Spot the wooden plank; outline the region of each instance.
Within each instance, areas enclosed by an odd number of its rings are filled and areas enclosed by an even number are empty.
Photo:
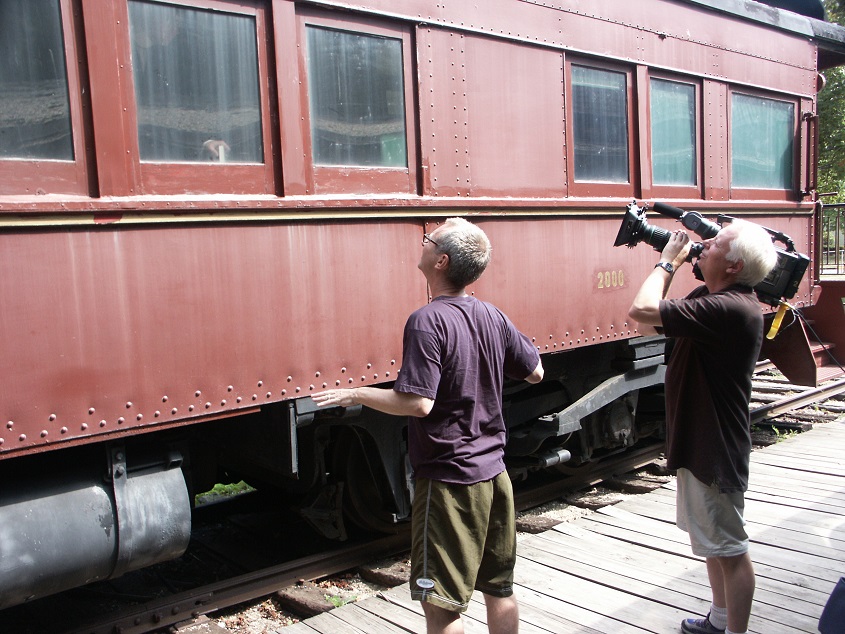
[[[745,500],[755,500],[785,507],[816,511],[842,516],[841,508],[835,504],[829,504],[825,502],[817,502],[810,500],[800,500],[783,496],[764,493],[754,490],[748,490],[745,495]]]
[[[804,432],[783,436],[773,444],[766,447],[766,451],[773,450],[793,451],[800,453],[817,450],[824,456],[836,456],[835,449],[845,447],[845,434],[842,429],[843,425],[839,422],[833,425],[822,423],[814,426],[811,434]]]
[[[709,582],[703,560],[697,558],[681,557],[650,549],[640,545],[625,543],[584,529],[572,523],[557,525],[554,531],[548,531],[538,536],[544,539],[553,539],[555,535],[562,533],[569,538],[567,545],[571,557],[587,562],[593,561],[595,565],[608,565],[603,561],[620,562],[646,569],[650,566],[684,580],[688,584],[697,584],[705,594],[709,587]],[[780,605],[785,597],[799,602],[799,612],[814,616],[824,605],[829,594],[761,576],[757,581],[757,590],[755,594],[755,601],[765,602],[771,605]],[[813,603],[817,607],[809,607]],[[602,554],[597,559],[597,553]]]
[[[385,598],[384,593],[380,594],[357,603],[361,608],[381,617],[400,627],[409,632],[421,632],[425,630],[426,626],[425,619],[421,609],[416,610],[412,609],[405,605],[400,605],[390,601]],[[419,602],[413,602],[418,606]]]
[[[761,476],[760,474],[752,474],[749,483],[749,491],[774,494],[804,500],[809,500],[817,502],[826,502],[834,504],[838,507],[838,511],[841,515],[842,504],[845,504],[845,490],[841,487],[820,488],[802,480],[798,478],[782,477],[774,475]]]
[[[835,436],[826,435],[820,431],[815,429],[810,432],[804,432],[784,441],[780,441],[761,449],[752,450],[752,457],[770,454],[792,454],[803,457],[811,463],[816,455],[825,458],[834,458],[839,457],[836,451],[845,447],[845,440],[840,433]]]
[[[766,545],[766,540],[774,542],[775,547],[774,552],[781,552],[786,557],[798,557],[801,562],[814,563],[822,567],[826,565],[826,560],[833,562],[841,561],[843,557],[842,551],[834,549],[829,549],[802,547],[801,540],[790,538],[790,545],[798,552],[792,552],[782,544],[786,539],[771,538],[768,534],[777,529],[764,529],[764,538],[755,537],[758,527],[749,522],[748,526],[750,530],[752,543],[751,550],[756,550],[759,545]],[[600,510],[595,517],[601,519],[607,516],[614,518],[613,524],[621,527],[630,526],[641,522],[640,530],[648,534],[657,534],[661,531],[674,537],[678,533],[685,535],[684,531],[667,532],[662,527],[661,523],[645,518],[640,518],[630,512],[614,507],[609,507]],[[771,567],[779,567],[778,562],[768,563],[761,561],[754,564],[761,568],[763,575]],[[827,599],[822,595],[815,598],[822,602]],[[754,551],[751,558],[754,559]]]
[[[813,445],[781,442],[765,447],[765,454],[777,456],[782,456],[799,459],[812,463],[818,462],[824,464],[843,465],[842,456],[840,452],[845,447],[840,447],[838,443],[832,442]]]
[[[562,539],[563,535],[558,532],[557,539],[544,539],[542,535],[532,541],[533,549],[528,548],[523,544],[521,555],[555,568],[559,567],[569,573],[584,578],[589,578],[608,587],[612,587],[695,613],[700,606],[700,601],[711,596],[704,562],[696,562],[698,573],[692,575],[690,570],[673,566],[671,560],[667,566],[665,557],[660,560],[656,557],[639,557],[636,565],[602,551],[595,551],[592,557],[579,558],[573,545]],[[754,613],[758,620],[758,626],[768,629],[775,623],[802,631],[813,631],[818,621],[821,605],[808,610],[797,601],[788,600],[782,595],[775,596],[767,592],[760,592],[755,598],[757,602]]]
[[[638,572],[624,566],[596,565],[586,564],[561,551],[566,545],[550,540],[531,540],[530,544],[522,544],[520,556],[533,562],[538,565],[543,565],[554,570],[559,570],[582,579],[588,579],[601,585],[670,605],[691,612],[696,612],[701,606],[703,586],[693,584],[686,585],[671,575],[658,573],[651,564],[644,571]]]
[[[841,509],[845,502],[845,490],[831,486],[825,489],[820,483],[812,483],[790,478],[782,478],[775,475],[762,476],[754,473],[749,483],[749,490],[753,492],[777,493],[786,497],[791,497],[816,501],[828,501],[837,505],[840,509],[838,514],[842,514]]]
[[[480,606],[478,601],[471,601],[467,611],[463,614],[462,619],[465,634],[486,634],[488,630],[486,626],[486,614],[484,611],[483,602]],[[410,588],[408,584],[404,584],[381,594],[387,600],[415,611],[422,615],[422,608],[419,602],[412,599],[410,593]],[[476,618],[480,615],[482,620]]]
[[[382,618],[382,616],[365,609],[357,602],[341,606],[330,611],[330,614],[341,620],[345,623],[367,634],[407,634],[414,631],[400,626],[388,619]]]
[[[791,583],[802,584],[821,591],[832,581],[838,581],[839,575],[828,567],[833,563],[830,559],[817,558],[811,555],[796,554],[763,544],[757,544],[749,551],[759,574],[770,574],[780,579],[787,580]],[[627,542],[644,544],[651,548],[684,556],[689,552],[689,544],[684,545],[677,542],[664,540],[641,533],[635,533],[628,528],[605,517],[601,518],[583,518],[590,525],[590,529]]]
[[[839,551],[845,548],[845,533],[842,529],[842,518],[823,513],[811,511],[795,512],[794,508],[784,507],[751,499],[746,501],[745,516],[748,522],[749,535],[759,536],[762,527],[773,527],[794,532],[807,542]],[[646,499],[639,498],[617,504],[615,508],[625,509],[643,516],[674,524],[675,520],[674,494],[669,495],[664,492],[654,491]]]
[[[834,518],[821,514],[811,515],[808,511],[797,515],[793,510],[751,500],[746,502],[745,515],[747,521],[746,530],[752,543],[767,544],[813,554],[837,560],[845,559],[845,533],[842,529],[843,522],[841,518]],[[619,504],[612,508],[631,511],[641,516],[674,524],[675,516],[674,506],[654,502],[654,496],[649,495],[650,499],[635,505]]]
[[[671,544],[674,552],[677,543],[688,545],[685,533],[679,530],[669,531],[662,527],[666,524],[644,518],[637,522],[629,517],[624,519],[607,513],[597,513],[588,519],[608,527],[608,529],[597,527],[596,530],[607,533],[607,529],[616,536],[632,543],[638,543],[638,535],[644,544],[651,546]],[[829,557],[808,552],[798,552],[760,542],[754,542],[752,550],[752,559],[779,568],[796,571],[805,567],[814,567],[822,577],[837,581],[839,576],[831,576],[822,572],[838,560],[838,551],[832,551],[834,556]],[[675,539],[675,534],[682,536],[679,540]],[[760,558],[755,559],[758,553]]]
[[[822,515],[831,514],[837,516],[845,516],[845,504],[841,505],[841,495],[817,495],[812,493],[807,496],[807,504],[800,508],[812,513],[819,510]],[[767,487],[761,487],[753,480],[754,476],[752,472],[752,479],[750,487],[745,496],[747,500],[757,500],[771,503],[777,506],[782,505],[789,508],[790,512],[795,513],[792,509],[802,501],[798,498],[790,498],[790,491],[784,491],[783,500],[778,499],[777,494],[773,497],[765,492]],[[652,492],[654,501],[670,504],[674,504],[676,493],[675,482],[671,482]],[[820,500],[823,507],[826,500],[830,502],[825,509],[812,509],[815,500]],[[631,504],[636,504],[636,500],[627,501]],[[793,490],[797,485],[790,485]]]
[[[844,485],[841,478],[804,472],[796,476],[794,471],[770,465],[765,463],[752,461],[750,480],[752,484],[761,479],[775,478],[789,486],[797,486],[822,491],[840,492]]]
[[[563,603],[558,599],[515,583],[515,593],[520,606],[520,633],[527,624],[543,625],[543,631],[563,634],[568,633],[598,634],[600,633],[641,634],[642,630],[614,622],[613,629],[594,630],[587,624],[602,618],[594,613],[574,605],[566,605],[567,616],[562,616],[559,612]],[[410,598],[409,586],[405,584],[382,593],[383,599],[398,606],[419,610],[420,619],[422,615],[420,604]],[[473,595],[474,602],[479,592]],[[616,625],[622,625],[621,629],[617,629]],[[424,627],[418,631],[424,631]]]
[[[823,474],[840,477],[845,476],[845,465],[825,464],[819,463],[809,460],[771,453],[762,452],[755,452],[755,462],[788,468],[796,471]]]
[[[320,634],[367,634],[367,632],[345,622],[334,615],[335,609],[312,617],[307,620],[307,624],[315,631]]]
[[[560,607],[559,600],[526,587],[517,584],[515,591],[519,605],[521,623],[520,624],[520,631],[522,631],[522,622],[526,621],[547,627],[549,632],[558,633],[578,632],[584,634],[603,634],[604,630],[593,629],[585,623],[595,621],[596,615],[583,610],[590,616],[584,618],[582,613],[578,615],[581,621],[576,621],[558,614]],[[575,606],[570,606],[568,610],[570,618],[574,616]]]
[[[841,542],[836,543],[840,547],[831,546],[830,542],[818,536],[795,530],[786,529],[776,525],[761,524],[749,518],[746,524],[746,531],[752,543],[761,543],[774,545],[784,549],[790,550],[836,560],[845,558],[845,543]],[[648,522],[643,526],[643,530],[658,530],[659,526],[652,523],[654,520],[643,514],[632,513],[624,508],[612,507],[601,508],[599,513],[616,517],[623,521],[634,522],[637,516]],[[686,537],[686,533],[677,528],[676,531]],[[675,531],[668,531],[667,534],[675,535]]]
[[[589,579],[584,579],[557,569],[552,575],[547,566],[525,559],[520,559],[517,566],[516,581],[520,584],[553,597],[560,597],[562,601],[559,614],[571,619],[568,607],[575,604],[580,609],[586,609],[603,617],[588,625],[600,631],[634,633],[631,627],[623,628],[620,624],[626,624],[642,631],[660,633],[677,630],[682,619],[687,617],[688,613],[674,607],[641,600],[641,597],[603,585]],[[619,622],[613,624],[613,629],[605,629],[604,618]],[[707,610],[703,601],[700,609]]]
[[[840,417],[839,419],[829,422],[820,423],[814,426],[810,435],[808,432],[789,437],[783,439],[776,444],[780,445],[797,444],[810,447],[817,446],[823,446],[833,444],[839,444],[845,446],[845,417]]]

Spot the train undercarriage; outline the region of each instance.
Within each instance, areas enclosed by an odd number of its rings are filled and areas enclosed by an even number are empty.
[[[281,491],[313,528],[325,537],[344,541],[351,533],[394,533],[408,529],[411,477],[407,456],[406,426],[402,419],[359,407],[318,411],[309,397],[263,407],[258,413],[124,439],[120,443],[92,445],[39,455],[0,465],[0,470],[26,468],[28,487],[2,494],[0,501],[0,609],[94,581],[117,577],[127,572],[179,556],[188,545],[195,496],[219,483],[244,481],[256,488]],[[547,377],[540,385],[507,384],[504,399],[510,439],[505,458],[513,480],[524,480],[534,472],[554,470],[561,478],[647,438],[662,435],[663,338],[642,337],[543,357]],[[60,462],[53,453],[65,453]]]

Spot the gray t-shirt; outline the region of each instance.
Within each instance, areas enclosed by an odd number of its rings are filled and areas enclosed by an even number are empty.
[[[416,476],[452,483],[471,484],[491,479],[504,470],[504,450],[507,434],[502,412],[502,389],[504,377],[521,380],[531,374],[539,362],[539,354],[528,338],[519,332],[505,315],[492,305],[469,296],[459,297],[442,296],[414,312],[407,321],[404,332],[403,364],[393,390],[434,399],[434,405],[428,417],[409,419],[409,455]]]

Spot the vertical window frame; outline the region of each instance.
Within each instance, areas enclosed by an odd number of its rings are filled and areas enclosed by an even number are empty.
[[[338,16],[320,10],[298,9],[296,13],[297,27],[298,65],[300,92],[301,125],[299,131],[304,162],[304,190],[298,193],[313,195],[360,194],[389,194],[406,195],[419,193],[418,176],[418,129],[414,70],[415,62],[411,27],[405,25],[348,14]],[[402,44],[402,63],[407,161],[407,167],[373,167],[318,165],[314,163],[314,149],[312,144],[307,51],[307,29],[310,25],[357,34],[386,37],[400,40]]]
[[[758,199],[800,202],[802,198],[799,185],[801,168],[800,163],[802,154],[800,129],[801,121],[801,103],[799,98],[769,93],[765,91],[751,89],[744,86],[729,86],[727,94],[728,153],[729,157],[728,174],[730,186],[730,198],[736,200],[754,200]],[[742,95],[755,98],[791,104],[793,108],[792,135],[792,183],[789,189],[750,187],[738,187],[734,185],[733,158],[734,126],[733,107],[735,95]]]
[[[642,170],[643,178],[643,189],[651,192],[649,197],[672,198],[703,198],[703,182],[704,176],[702,143],[703,139],[702,130],[703,123],[702,114],[702,89],[701,82],[695,79],[667,73],[649,71],[646,83],[648,98],[644,103],[648,103],[645,122],[648,132],[643,134],[643,138],[648,140],[642,160],[648,160],[648,170]],[[694,90],[695,116],[694,126],[695,140],[695,157],[696,185],[670,184],[658,184],[654,182],[653,145],[652,108],[652,80],[658,80],[693,86]]]
[[[0,195],[39,195],[53,194],[90,195],[94,186],[89,180],[90,157],[88,152],[90,136],[90,126],[86,124],[86,102],[83,96],[87,91],[83,89],[87,84],[87,70],[84,64],[84,55],[80,55],[83,28],[76,0],[59,0],[68,95],[73,154],[73,160],[14,158],[0,158],[0,169],[4,173],[0,183]]]
[[[568,178],[568,195],[578,197],[633,197],[639,190],[639,160],[638,149],[639,144],[635,121],[636,115],[634,93],[634,68],[591,58],[576,58],[567,56],[565,62],[565,89],[567,97],[565,100],[567,141],[566,146],[566,158]],[[623,74],[625,78],[625,85],[627,138],[628,182],[621,182],[576,180],[575,163],[574,102],[573,97],[572,66],[577,66]]]

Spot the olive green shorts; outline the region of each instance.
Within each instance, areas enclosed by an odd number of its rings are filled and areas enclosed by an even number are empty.
[[[469,485],[447,483],[426,479],[416,480],[412,514],[412,542],[410,587],[412,598],[455,612],[465,612],[474,589],[499,598],[513,595],[513,579],[516,556],[515,515],[511,482],[506,470],[491,480]]]

